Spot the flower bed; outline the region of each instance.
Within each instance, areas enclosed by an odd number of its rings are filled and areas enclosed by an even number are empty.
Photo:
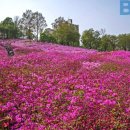
[[[0,64],[0,129],[23,130],[129,130],[130,126],[130,56],[130,52],[121,51],[109,52],[104,52],[100,53],[96,51],[72,47],[49,44],[45,43],[31,46],[32,45],[27,46],[27,41],[25,46],[17,46],[16,43],[25,42],[16,40],[15,45],[15,56],[9,58],[5,52],[0,48],[1,53]]]

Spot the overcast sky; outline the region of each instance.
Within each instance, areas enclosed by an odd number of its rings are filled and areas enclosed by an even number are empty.
[[[0,21],[4,19],[6,16],[14,18],[14,16],[19,16],[21,17],[23,13],[24,12],[28,9],[30,9],[34,12],[35,11],[42,13],[46,20],[49,28],[50,26],[51,28],[51,24],[54,20],[55,19],[60,16],[64,17],[66,19],[70,18],[73,19],[73,23],[79,25],[80,33],[81,33],[86,29],[93,28],[96,30],[101,30],[99,29],[104,28],[106,29],[106,33],[111,34],[129,33],[130,33],[130,15],[120,15],[120,0],[0,0]]]

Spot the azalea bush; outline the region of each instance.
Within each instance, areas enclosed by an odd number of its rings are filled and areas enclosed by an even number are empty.
[[[129,130],[130,126],[130,52],[124,51],[102,52],[98,52],[94,50],[90,50],[73,47],[62,46],[55,44],[38,42],[39,43],[22,40],[11,41],[15,54],[13,57],[8,57],[4,48],[0,47],[0,129],[17,130]],[[3,45],[6,41],[0,41]]]

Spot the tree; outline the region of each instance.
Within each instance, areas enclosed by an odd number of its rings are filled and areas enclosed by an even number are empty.
[[[33,27],[33,12],[30,10],[26,10],[25,14],[24,12],[21,19],[20,20],[20,28],[21,28],[24,35],[26,36],[26,34],[28,38],[31,39],[32,39],[33,35],[32,33]]]
[[[5,38],[5,35],[6,33],[4,25],[3,25],[1,21],[0,26],[0,34],[1,32],[0,38]]]
[[[40,34],[40,41],[47,42],[57,43],[56,42],[56,40],[54,36],[50,34],[48,34],[44,32]]]
[[[105,35],[106,31],[105,29],[101,29],[100,31],[100,35],[103,36]]]
[[[38,42],[38,37],[39,33],[41,33],[46,26],[47,26],[46,21],[42,14],[38,12],[34,12],[36,13],[33,13],[33,21],[34,27],[34,31],[36,31],[36,34],[37,40]]]
[[[103,36],[102,37],[101,39],[100,50],[104,51],[108,51],[106,50],[111,51],[117,49],[118,40],[116,36],[114,35],[107,35],[107,34]]]
[[[14,38],[20,38],[18,37],[22,36],[22,32],[21,32],[19,27],[20,23],[20,19],[19,16],[15,16],[13,22],[14,20],[14,33],[13,31]]]
[[[65,23],[66,22],[64,18],[65,17],[60,17],[62,16],[58,17],[59,18],[55,19],[54,23],[52,23],[52,25],[53,29],[57,29],[57,28],[61,23]]]
[[[130,34],[127,34],[127,47],[130,52]]]
[[[117,42],[117,36],[113,35],[110,35],[110,42],[113,52],[116,48],[118,43]]]
[[[31,39],[33,38],[36,33],[37,41],[38,39],[38,35],[44,28],[45,27],[47,26],[46,23],[45,19],[42,15],[42,14],[38,12],[34,12],[33,14],[32,10],[26,10],[25,14],[24,12],[21,19],[20,20],[20,28],[24,31],[22,32],[26,35],[25,36],[27,35],[28,38]]]
[[[58,43],[65,45],[79,46],[79,41],[80,35],[78,31],[77,30],[76,26],[67,22],[62,22],[64,23],[59,23],[59,24],[54,31],[54,33],[53,34],[56,39]]]
[[[12,36],[11,37],[11,33],[13,30],[14,24],[12,18],[8,17],[6,17],[2,22],[2,23],[4,27],[5,32],[4,30],[5,34],[6,39],[7,38],[11,38]]]
[[[12,18],[8,17],[6,17],[2,22],[3,25],[13,25],[14,24]]]
[[[95,31],[91,28],[92,29],[86,30],[84,31],[82,35],[81,40],[83,44],[84,47],[91,49],[98,49],[100,40],[100,35],[99,31]]]
[[[12,18],[8,17],[6,17],[0,24],[0,31],[2,35],[2,38],[17,38],[16,36],[16,32],[17,34],[19,30],[18,29],[17,27],[16,29],[15,23],[14,23]]]
[[[110,40],[109,35],[104,35],[103,37],[102,35],[101,42],[100,50],[105,51],[109,50],[107,49],[110,48]]]
[[[121,34],[119,35],[118,36],[118,47],[121,49],[126,50],[130,50],[130,34]]]

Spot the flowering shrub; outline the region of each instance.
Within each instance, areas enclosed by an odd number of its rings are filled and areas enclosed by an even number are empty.
[[[14,57],[8,57],[4,49],[0,46],[0,129],[21,130],[129,130],[130,126],[130,57],[130,53],[125,51],[103,52],[101,53],[94,50],[90,50],[53,44],[31,42],[28,45],[28,41],[20,40],[11,41],[16,55]]]

